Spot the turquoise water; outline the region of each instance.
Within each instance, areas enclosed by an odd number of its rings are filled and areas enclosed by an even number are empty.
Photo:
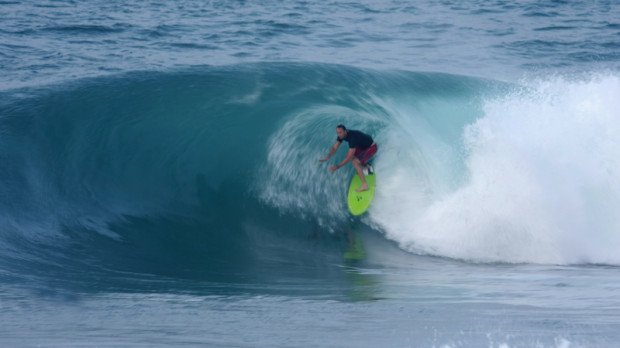
[[[620,190],[619,101],[620,6],[615,2],[356,2],[268,2],[225,1],[203,2],[4,2],[0,2],[0,315],[0,344],[8,346],[252,346],[573,347],[610,347],[619,341]],[[354,171],[346,167],[331,175],[319,161],[332,145],[338,122],[371,133],[381,148],[374,164],[378,177],[376,198],[368,214],[359,220],[349,217],[345,203],[347,183]]]

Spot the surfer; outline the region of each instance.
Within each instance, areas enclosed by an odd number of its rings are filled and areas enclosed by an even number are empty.
[[[362,183],[360,187],[355,190],[358,192],[365,191],[369,189],[362,169],[377,151],[377,146],[372,137],[360,131],[354,130],[348,130],[344,125],[340,124],[336,127],[337,138],[336,141],[330,150],[328,156],[320,160],[322,162],[329,160],[336,152],[343,141],[347,141],[349,145],[349,149],[345,158],[340,163],[329,167],[330,172],[334,172],[347,163],[351,161]]]

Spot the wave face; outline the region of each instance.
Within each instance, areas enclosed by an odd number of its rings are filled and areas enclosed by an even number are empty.
[[[590,263],[620,264],[617,211],[620,207],[619,159],[617,141],[620,82],[613,74],[576,81],[557,79],[516,87],[468,77],[431,73],[384,72],[321,64],[258,64],[193,69],[174,73],[145,72],[85,80],[42,89],[5,92],[0,105],[0,155],[4,164],[0,169],[1,258],[6,265],[49,273],[53,264],[62,275],[83,267],[99,272],[155,274],[173,277],[243,278],[265,264],[318,258],[331,263],[340,242],[332,237],[349,223],[344,198],[351,167],[332,174],[318,161],[335,141],[335,125],[339,123],[371,133],[381,148],[374,164],[379,177],[376,200],[363,222],[380,231],[408,251],[477,262]]]

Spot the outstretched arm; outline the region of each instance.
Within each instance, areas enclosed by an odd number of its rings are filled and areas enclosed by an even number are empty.
[[[330,171],[334,172],[338,169],[343,166],[347,163],[352,160],[355,154],[355,148],[350,148],[347,153],[346,157],[338,164],[330,167]]]
[[[320,162],[324,162],[330,159],[335,153],[338,149],[341,143],[342,142],[336,141],[330,150],[329,154],[324,158],[320,160]]]

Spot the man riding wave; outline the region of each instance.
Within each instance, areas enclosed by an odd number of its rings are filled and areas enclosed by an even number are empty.
[[[344,125],[340,124],[336,127],[337,138],[336,141],[330,150],[328,156],[320,160],[322,162],[329,160],[336,152],[343,141],[347,141],[349,145],[349,149],[345,158],[340,163],[329,167],[330,172],[334,172],[350,161],[351,161],[362,183],[360,187],[355,190],[358,192],[365,191],[369,189],[363,172],[363,168],[377,151],[377,146],[372,137],[360,131],[354,130],[348,130]]]

